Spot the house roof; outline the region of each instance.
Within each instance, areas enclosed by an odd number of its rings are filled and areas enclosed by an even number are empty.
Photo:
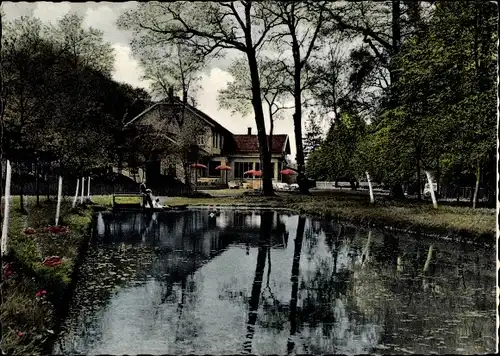
[[[209,116],[193,106],[188,103],[187,102],[185,108],[204,120],[211,126],[216,128],[221,131],[227,135],[234,135],[229,130],[213,119]],[[141,118],[146,114],[151,111],[155,108],[163,105],[166,106],[173,106],[171,105],[178,106],[183,105],[182,101],[177,98],[173,98],[174,102],[162,101],[156,103],[139,114],[131,120],[124,125],[126,127],[130,125],[135,122]]]
[[[229,140],[225,144],[227,153],[259,153],[259,144],[257,135],[235,135],[230,131],[206,114],[188,103],[187,102],[185,108],[206,122],[213,127],[225,134]],[[288,135],[284,134],[273,135],[272,141],[272,154],[280,154],[284,152],[288,154],[291,153]],[[183,105],[182,101],[178,98],[174,98],[173,101],[161,101],[154,104],[139,114],[124,125],[126,127],[141,119],[146,114],[154,109],[163,105],[168,106],[178,106]]]
[[[235,146],[234,151],[238,153],[259,153],[259,144],[257,135],[233,135]],[[284,134],[278,135],[272,135],[272,148],[271,152],[275,154],[279,154],[283,152],[290,154],[290,146],[288,138],[288,135]],[[269,143],[269,134],[267,137]]]

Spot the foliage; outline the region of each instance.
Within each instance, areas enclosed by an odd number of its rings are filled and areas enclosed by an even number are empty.
[[[340,116],[331,126],[324,142],[314,151],[310,155],[307,167],[308,174],[312,177],[317,180],[337,181],[341,179],[346,179],[352,182],[357,177],[364,173],[360,171],[360,166],[356,164],[355,155],[360,139],[363,137],[365,124],[360,118],[347,112],[343,112]]]
[[[322,138],[323,134],[321,127],[319,124],[319,119],[318,115],[315,111],[311,111],[306,122],[306,133],[304,139],[304,154],[306,159],[308,158],[309,154],[319,148],[322,142]]]
[[[46,37],[57,43],[60,48],[64,51],[71,54],[74,67],[88,67],[110,77],[114,67],[114,55],[111,43],[104,41],[103,32],[94,28],[85,28],[83,22],[85,17],[71,12],[60,18],[56,25],[51,25],[45,29]]]

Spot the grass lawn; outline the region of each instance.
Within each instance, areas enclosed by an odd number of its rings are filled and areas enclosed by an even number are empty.
[[[3,334],[2,351],[8,354],[40,354],[47,342],[55,332],[55,306],[64,303],[64,295],[71,280],[75,258],[87,232],[92,216],[90,209],[72,210],[70,198],[61,203],[60,225],[68,227],[68,231],[48,231],[44,228],[55,224],[56,201],[46,201],[42,197],[40,206],[36,207],[34,197],[27,197],[25,206],[28,214],[23,214],[19,209],[19,197],[12,197],[9,224],[8,256],[4,260],[9,263],[9,267],[3,266],[3,302],[0,308],[0,316],[3,326]],[[62,259],[60,265],[48,266],[43,264],[44,259],[51,256],[57,256]],[[34,228],[30,231],[24,229]]]
[[[206,206],[210,205],[227,206],[285,208],[291,211],[315,215],[331,216],[363,225],[373,224],[381,226],[390,225],[398,228],[415,230],[419,229],[444,235],[455,235],[460,234],[475,237],[486,235],[492,239],[495,234],[495,226],[496,222],[495,209],[458,207],[440,205],[436,211],[430,202],[398,201],[382,196],[377,196],[374,205],[370,204],[368,195],[363,192],[340,191],[327,193],[314,193],[310,196],[288,193],[279,193],[274,197],[252,196],[242,196],[243,190],[231,190],[232,196],[225,196],[225,192],[230,190],[225,190],[217,193],[213,191],[205,191],[213,196],[209,198],[163,197],[159,200],[164,204],[173,206],[177,205]],[[111,199],[107,196],[93,196],[93,202],[111,207]]]

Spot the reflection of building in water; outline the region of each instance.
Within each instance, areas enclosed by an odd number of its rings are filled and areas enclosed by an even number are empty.
[[[192,250],[195,240],[199,240],[198,246],[202,246],[205,254],[209,254],[211,250],[216,250],[231,243],[248,243],[252,246],[258,245],[260,233],[260,213],[254,212],[228,211],[213,219],[209,219],[207,211],[189,211],[178,213],[129,213],[125,212],[112,214],[106,213],[98,213],[96,233],[102,243],[126,242],[134,244],[142,242],[173,250]],[[270,235],[273,246],[278,247],[286,247],[288,239],[288,233],[280,215],[273,211],[273,223]]]

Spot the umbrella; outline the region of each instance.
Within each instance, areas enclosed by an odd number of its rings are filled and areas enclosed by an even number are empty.
[[[250,170],[243,173],[245,174],[252,175],[254,177],[261,177],[262,175],[262,171],[260,170]],[[262,187],[262,181],[261,183],[261,189]]]
[[[285,175],[290,175],[297,174],[297,172],[291,169],[287,169],[289,168],[285,169],[284,169],[280,171],[280,174]]]
[[[233,170],[232,169],[231,167],[224,164],[225,165],[220,165],[215,168],[217,170],[221,170],[226,171],[226,185],[227,183],[227,171]]]
[[[262,171],[258,170],[251,170],[244,172],[244,174],[249,175],[251,175],[255,177],[259,177],[262,176]]]
[[[207,167],[205,165],[197,163],[193,163],[195,164],[191,164],[192,169],[193,168],[197,168],[195,169],[199,168],[206,169]],[[195,170],[195,190],[197,190],[197,170]]]

